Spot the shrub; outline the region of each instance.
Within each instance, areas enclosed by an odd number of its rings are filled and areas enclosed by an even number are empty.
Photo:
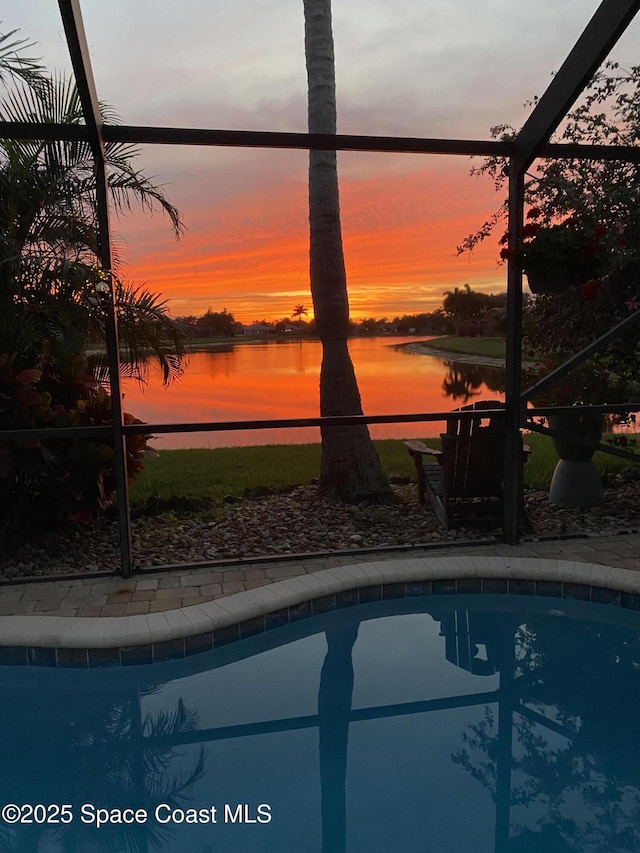
[[[478,326],[475,322],[469,321],[461,326],[459,331],[460,337],[475,337],[479,334],[479,330]]]
[[[113,442],[110,436],[92,438],[26,439],[0,442],[0,535],[5,541],[63,522],[88,523],[95,515],[103,512],[113,504],[116,486]],[[27,369],[14,372],[12,356],[4,354],[0,356],[0,429],[19,429],[109,425],[113,423],[110,396],[97,380],[83,372],[85,361],[79,356],[73,358],[72,374],[65,379],[52,367]],[[126,437],[127,465],[129,478],[143,468],[143,456],[148,450],[146,434]],[[127,413],[125,423],[142,423]]]

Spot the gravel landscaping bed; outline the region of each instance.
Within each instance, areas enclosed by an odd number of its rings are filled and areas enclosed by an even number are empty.
[[[441,528],[430,508],[418,505],[416,484],[397,484],[393,486],[396,503],[390,506],[342,506],[319,498],[315,486],[303,486],[277,493],[256,489],[252,496],[229,504],[214,513],[195,509],[187,502],[154,506],[155,515],[141,515],[132,522],[134,558],[140,566],[246,559],[257,557],[344,551],[395,546],[470,542],[500,536],[500,527],[462,527],[448,531]],[[99,518],[86,528],[71,528],[41,537],[4,556],[0,570],[0,579],[84,572],[113,571],[120,565],[116,523]],[[634,469],[623,475],[618,475],[605,485],[605,506],[587,510],[549,506],[547,492],[528,490],[524,499],[531,526],[524,538],[571,535],[606,535],[640,530],[640,473]]]

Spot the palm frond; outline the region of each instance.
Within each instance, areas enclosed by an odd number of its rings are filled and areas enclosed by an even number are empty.
[[[25,38],[15,38],[20,29],[14,29],[4,33],[0,33],[0,82],[7,87],[10,78],[16,78],[28,84],[37,86],[41,83],[44,69],[39,58],[24,55],[24,50],[29,50],[36,45]]]
[[[109,366],[106,352],[105,351],[90,354],[87,358],[87,373],[92,376],[106,388],[108,387],[110,381]],[[143,365],[137,364],[130,362],[120,362],[120,379],[133,380],[143,384],[147,381]]]
[[[93,288],[91,274],[98,248],[96,205],[96,180],[92,153],[87,143],[61,140],[4,140],[0,141],[0,312],[15,304],[32,315],[43,340],[63,359],[64,354],[83,353],[89,341],[104,341],[105,318]],[[165,384],[181,375],[187,342],[183,329],[168,316],[165,300],[145,287],[117,283],[115,296],[122,348],[123,373],[144,381],[145,364],[152,358],[160,364]],[[62,76],[42,77],[41,85],[34,87],[18,80],[0,101],[0,120],[33,123],[81,124],[85,122],[75,81]],[[137,204],[147,211],[162,210],[169,218],[176,237],[185,229],[179,211],[168,201],[162,186],[132,165],[140,150],[129,144],[109,144],[106,151],[112,202],[117,213],[126,212]],[[0,37],[0,75],[3,59],[24,43],[12,33]],[[115,124],[120,120],[114,109],[104,103],[100,106],[105,120]],[[103,382],[109,374],[105,366],[96,364],[97,374]]]
[[[67,198],[82,199],[96,187],[90,146],[85,142],[61,141],[7,141],[1,143],[0,160],[11,162],[14,168],[20,161],[23,167],[43,165],[47,174],[56,178],[52,185],[58,189],[74,187],[75,193],[67,193]],[[133,167],[132,162],[140,153],[138,146],[122,143],[110,143],[105,148],[112,199],[117,212],[131,211],[134,201],[150,213],[160,208],[168,217],[177,237],[186,229],[179,211],[167,198],[163,186]],[[57,76],[47,81],[47,85],[36,88],[21,86],[10,92],[0,105],[0,120],[29,123],[50,123],[83,124],[84,118],[77,88],[73,80]],[[101,103],[102,116],[111,123],[119,123],[118,115],[109,105]]]
[[[149,357],[155,358],[163,370],[163,380],[166,385],[182,375],[184,359],[187,353],[187,339],[183,327],[168,316],[166,302],[160,295],[149,290],[143,285],[135,285],[118,281],[116,287],[116,300],[121,344],[124,351],[124,360],[142,365]]]
[[[14,311],[0,315],[0,349],[3,353],[10,354],[22,353],[35,349],[41,342],[40,330],[36,318],[22,310],[14,310]]]
[[[175,235],[179,237],[186,229],[179,210],[170,202],[164,192],[162,185],[154,183],[153,178],[148,178],[141,172],[134,169],[130,162],[123,161],[120,157],[112,157],[112,151],[107,146],[107,161],[109,169],[109,184],[116,211],[130,211],[133,199],[145,210],[152,213],[159,207],[169,218]]]

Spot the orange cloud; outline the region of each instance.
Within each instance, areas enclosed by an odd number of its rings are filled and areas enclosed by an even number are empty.
[[[468,282],[475,287],[496,292],[505,288],[504,271],[497,267],[495,245],[482,246],[472,258],[456,257],[455,245],[489,216],[497,201],[492,188],[468,177],[468,162],[403,156],[340,154],[342,228],[352,317],[381,316],[432,310],[441,303],[444,291]],[[173,315],[203,313],[209,306],[218,311],[224,307],[245,323],[260,317],[271,319],[289,315],[297,301],[311,307],[308,279],[308,221],[306,188],[297,173],[266,191],[257,183],[234,198],[225,193],[224,203],[217,206],[215,200],[183,211],[189,230],[180,243],[172,244],[164,237],[155,246],[149,231],[136,221],[128,274],[135,280],[145,280],[168,297]]]

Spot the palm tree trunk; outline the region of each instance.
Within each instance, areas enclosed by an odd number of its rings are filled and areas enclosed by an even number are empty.
[[[311,151],[309,166],[310,278],[316,325],[322,344],[323,352],[320,379],[320,410],[322,416],[362,415],[361,401],[353,365],[348,351],[349,309],[341,229],[336,151]],[[365,424],[351,427],[322,427],[322,451],[319,490],[328,496],[349,502],[386,500],[390,494],[390,488]],[[336,134],[335,66],[331,20],[331,0],[303,0],[305,19],[305,46],[308,82],[308,117],[310,133]]]

